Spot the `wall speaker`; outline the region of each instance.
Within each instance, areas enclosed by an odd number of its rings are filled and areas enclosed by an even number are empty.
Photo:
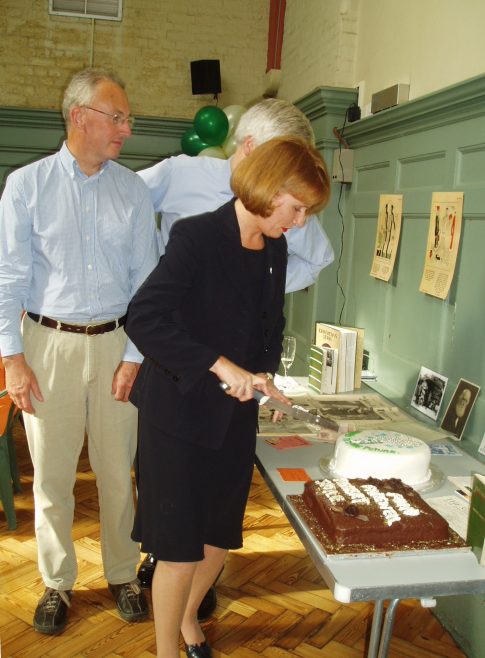
[[[393,86],[373,94],[371,98],[371,113],[374,114],[380,111],[408,101],[409,95],[410,85],[400,83]]]
[[[218,60],[198,60],[190,62],[191,70],[192,94],[217,94],[221,92],[220,61]]]

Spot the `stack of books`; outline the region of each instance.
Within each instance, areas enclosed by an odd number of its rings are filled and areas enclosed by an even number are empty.
[[[315,392],[319,394],[331,394],[336,392],[338,350],[333,348],[313,345],[311,345],[308,379],[308,387]]]
[[[361,381],[364,341],[364,330],[360,328],[339,326],[321,322],[316,323],[315,339],[311,349],[308,386],[317,393],[340,393],[350,391],[361,387]]]

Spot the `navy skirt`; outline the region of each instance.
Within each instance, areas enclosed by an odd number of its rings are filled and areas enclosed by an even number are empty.
[[[139,435],[137,457],[137,477],[138,501],[132,538],[141,544],[141,551],[151,553],[159,560],[178,562],[194,562],[204,559],[204,544],[227,549],[236,549],[242,547],[242,526],[254,465],[258,408],[255,400],[242,403],[236,401],[233,414],[223,445],[217,449],[206,448],[165,434],[144,419],[143,414],[139,415]]]

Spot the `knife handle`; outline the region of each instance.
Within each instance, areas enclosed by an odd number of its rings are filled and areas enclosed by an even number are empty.
[[[268,396],[257,389],[253,388],[253,398],[258,402],[259,406],[264,405],[271,401],[271,406],[278,410],[282,411],[287,414],[291,414],[292,406],[286,404],[269,396]],[[220,382],[220,387],[225,391],[229,389],[230,387],[226,382]]]
[[[265,403],[269,398],[269,396],[267,396],[263,393],[257,389],[253,389],[253,398],[258,401],[259,405],[265,404]],[[222,389],[222,390],[227,391],[230,387],[227,383],[223,382],[218,383]]]

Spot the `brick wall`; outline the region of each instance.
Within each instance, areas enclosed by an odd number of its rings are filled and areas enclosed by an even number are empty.
[[[48,15],[48,0],[0,0],[0,51],[2,62],[0,69],[0,106],[49,109],[59,109],[63,90],[73,72],[91,64],[115,69],[125,81],[133,112],[142,115],[191,119],[201,106],[212,102],[212,96],[191,96],[190,61],[198,59],[221,59],[222,91],[218,105],[247,104],[261,95],[266,62],[269,8],[268,0],[123,0],[123,22],[54,16]]]

